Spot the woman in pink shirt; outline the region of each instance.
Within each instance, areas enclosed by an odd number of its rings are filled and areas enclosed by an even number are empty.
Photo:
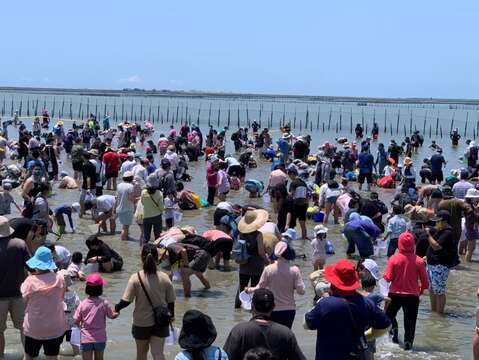
[[[99,274],[89,274],[86,279],[86,286],[85,293],[90,296],[81,302],[74,315],[75,322],[79,325],[81,330],[80,339],[80,349],[84,360],[102,360],[107,338],[106,333],[106,318],[114,319],[118,317],[118,313],[114,312],[105,299],[101,297],[103,291],[103,287],[106,283]]]
[[[272,264],[265,267],[257,286],[253,288],[246,288],[245,291],[251,293],[258,288],[267,288],[273,292],[275,299],[275,308],[271,315],[271,320],[275,322],[291,328],[296,314],[296,307],[294,297],[294,291],[301,295],[305,295],[305,287],[300,269],[296,266],[289,263],[295,259],[295,251],[285,241],[281,241],[276,244],[274,251],[274,257],[278,259]]]
[[[218,161],[217,156],[213,154],[210,159],[207,163],[206,172],[206,176],[208,191],[208,195],[207,199],[210,206],[214,205],[214,201],[218,185]]]
[[[25,336],[25,359],[28,360],[38,357],[40,351],[42,347],[47,360],[57,359],[59,351],[64,335],[67,330],[67,322],[65,317],[63,300],[66,289],[63,275],[53,272],[57,267],[55,264],[51,250],[46,247],[42,246],[36,250],[34,257],[25,262],[30,270],[30,275],[26,279],[21,286],[21,292],[26,306],[23,327],[23,332]]]

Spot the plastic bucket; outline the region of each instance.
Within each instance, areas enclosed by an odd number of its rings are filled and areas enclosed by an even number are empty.
[[[324,213],[322,212],[316,212],[318,213],[313,213],[312,216],[312,220],[315,222],[323,222],[324,218]]]
[[[243,291],[239,294],[239,298],[241,302],[241,306],[244,310],[251,311],[251,308],[252,296],[244,291]]]

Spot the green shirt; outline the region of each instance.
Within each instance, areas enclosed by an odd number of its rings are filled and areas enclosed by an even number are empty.
[[[149,194],[146,189],[141,192],[141,200],[144,210],[144,219],[158,216],[162,214],[164,209],[164,202],[162,192],[157,190],[154,194]]]

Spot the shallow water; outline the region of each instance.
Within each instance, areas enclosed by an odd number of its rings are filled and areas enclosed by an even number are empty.
[[[429,311],[429,297],[422,296],[416,333],[415,352],[404,352],[386,338],[379,339],[377,359],[469,359],[471,355],[471,340],[474,329],[474,317],[477,300],[475,296],[475,290],[479,285],[478,275],[479,265],[475,262],[452,272],[448,284],[446,316],[440,318]],[[181,284],[175,283],[178,297],[176,304],[176,327],[180,327],[182,315],[187,309],[195,308],[207,313],[212,317],[218,332],[217,345],[222,346],[232,326],[240,321],[249,319],[249,313],[233,309],[234,300],[237,284],[237,271],[225,272],[207,270],[207,275],[212,285],[212,289],[207,291],[202,290],[199,281],[193,279],[193,296],[190,300],[183,297]],[[129,276],[140,269],[139,243],[131,242],[121,242],[118,235],[102,237],[122,255],[125,261],[124,271],[117,273],[104,275],[110,284],[105,288],[105,297],[114,305],[121,297]],[[313,270],[310,262],[308,242],[296,241],[297,253],[307,253],[308,260],[297,260],[296,264],[301,268],[305,282],[308,286],[306,295],[297,297],[297,315],[293,329],[302,348],[308,359],[313,359],[316,336],[314,332],[307,331],[302,328],[302,316],[312,306],[313,290],[309,287],[308,274]],[[132,306],[124,310],[119,318],[108,322],[108,345],[106,355],[106,359],[134,359],[135,349],[134,342],[130,334]],[[75,234],[66,234],[58,242],[73,251],[87,252],[83,242],[87,236],[95,232],[96,228],[90,220],[76,218],[77,230]],[[213,208],[185,212],[182,223],[194,226],[199,233],[212,227]],[[205,169],[204,161],[189,164],[193,181],[187,185],[190,190],[206,195],[204,184]],[[330,230],[329,239],[333,241],[336,248],[336,255],[327,260],[329,264],[345,255],[346,243],[340,235],[340,226],[328,225]],[[21,346],[17,335],[10,326],[6,333],[7,343],[7,358],[17,359],[21,358]],[[55,190],[51,200],[51,205],[78,201],[79,191]],[[228,200],[237,203],[253,203],[269,208],[269,204],[262,199],[248,199],[246,191],[231,192]],[[270,170],[270,164],[259,160],[258,168],[247,171],[247,177],[266,181]],[[444,154],[449,161],[448,168],[459,167],[458,157],[463,149],[452,149],[448,143],[444,144]],[[326,140],[331,140],[338,135],[313,132],[313,149]],[[430,141],[426,139],[425,146],[415,158],[416,165],[420,164],[423,157],[431,155],[431,151],[426,148]],[[176,346],[167,346],[165,352],[167,359],[173,359],[178,350]],[[380,191],[380,199],[387,201],[391,198],[393,190]],[[84,297],[82,284],[75,284],[80,297]],[[386,258],[382,257],[377,260],[383,270]],[[138,228],[133,225],[133,236],[138,238]],[[167,126],[156,128],[156,133],[166,130]],[[67,161],[63,167],[71,171],[71,164]],[[312,231],[314,223],[308,221],[308,230]],[[380,141],[388,142],[382,135]],[[401,313],[397,318],[401,321]]]

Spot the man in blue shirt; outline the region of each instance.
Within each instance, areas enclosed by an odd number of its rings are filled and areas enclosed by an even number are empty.
[[[368,146],[364,146],[361,152],[358,157],[358,162],[359,174],[358,178],[359,186],[359,190],[362,190],[362,186],[365,180],[367,181],[367,191],[370,191],[370,187],[373,181],[372,176],[373,169],[374,163],[374,157],[370,154]]]
[[[386,332],[390,325],[390,321],[386,314],[370,300],[355,291],[360,288],[359,278],[354,265],[351,261],[343,259],[338,261],[335,265],[330,265],[325,268],[324,277],[331,285],[330,296],[321,298],[312,310],[305,314],[305,325],[308,329],[317,331],[316,352],[315,360],[349,360],[358,359],[363,343]],[[364,334],[370,328],[367,340]]]
[[[278,149],[281,153],[281,159],[284,164],[286,164],[289,157],[289,140],[288,142],[290,135],[286,133],[278,140],[277,145],[278,143]]]

